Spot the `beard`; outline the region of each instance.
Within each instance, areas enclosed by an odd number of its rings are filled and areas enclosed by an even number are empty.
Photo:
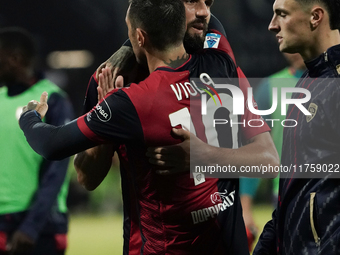
[[[203,24],[203,35],[201,36],[197,34],[191,35],[188,32],[188,28],[186,32],[185,31],[184,41],[183,41],[185,49],[186,49],[187,53],[191,54],[199,50],[203,49],[205,39],[205,35],[206,35],[208,29],[208,25],[206,21],[204,20],[197,19],[192,22],[191,22],[186,26],[189,28],[195,25],[196,24]]]
[[[199,50],[203,49],[205,37],[202,37],[198,35],[191,36],[190,34],[186,32],[184,38],[184,46],[187,53],[191,54],[198,51]]]

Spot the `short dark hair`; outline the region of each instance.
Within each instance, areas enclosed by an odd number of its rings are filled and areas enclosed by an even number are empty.
[[[3,50],[10,51],[19,51],[23,56],[23,58],[26,63],[27,64],[33,62],[37,54],[37,48],[36,43],[32,35],[26,30],[22,28],[16,27],[8,27],[6,28],[1,28],[0,31],[0,46]]]
[[[185,8],[182,0],[130,0],[129,18],[133,29],[139,27],[147,33],[152,46],[156,49],[163,51],[172,46],[176,46],[182,44],[186,28],[186,23]]]
[[[340,30],[340,1],[338,0],[296,0],[294,1],[298,2],[303,5],[317,3],[323,5],[326,9],[330,17],[330,28],[333,30],[337,29]]]

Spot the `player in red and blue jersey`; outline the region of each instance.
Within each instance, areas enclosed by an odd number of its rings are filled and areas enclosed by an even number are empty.
[[[210,14],[210,9],[214,1],[206,1],[202,0],[188,1],[183,1],[186,11],[187,30],[184,39],[184,45],[188,53],[191,53],[202,49],[206,33],[216,30],[225,35],[224,28],[214,15]],[[84,105],[84,114],[91,110],[98,102],[98,95],[97,91],[98,83],[98,76],[103,66],[110,66],[115,74],[123,75],[126,86],[130,82],[137,82],[150,73],[142,67],[136,62],[131,45],[129,40],[102,65],[97,70],[91,78],[87,90]],[[133,189],[133,183],[131,177],[128,173],[128,164],[126,155],[125,146],[121,145],[117,151],[119,156],[124,214],[124,252],[132,254],[138,253],[142,245],[142,241],[139,228],[139,219],[135,209],[136,198],[131,190]],[[80,183],[84,185],[87,189],[92,190],[97,187],[105,176],[111,165],[113,153],[118,148],[106,145],[93,148],[75,156],[75,169],[77,170]],[[229,54],[233,57],[232,51],[230,47]]]
[[[80,182],[89,190],[95,189],[105,177],[107,172],[110,168],[114,151],[117,150],[119,156],[124,215],[124,252],[132,254],[139,253],[142,246],[142,240],[139,227],[139,218],[135,208],[136,199],[133,191],[133,182],[129,173],[125,147],[124,145],[120,145],[118,150],[117,146],[103,145],[90,149],[85,152],[77,154],[74,161]],[[103,66],[109,66],[117,73],[124,77],[124,84],[127,85],[131,82],[137,82],[149,75],[149,71],[144,68],[136,62],[130,41],[128,39],[122,47],[109,58],[104,64],[99,67],[90,80],[88,86],[84,104],[84,114],[91,110],[98,102],[98,95],[97,91],[98,83],[98,74]],[[225,36],[225,32],[223,27],[219,21],[210,13],[210,9],[214,1],[194,0],[196,1],[183,1],[185,7],[186,13],[187,30],[183,41],[187,52],[191,53],[202,49],[207,32],[217,31]],[[228,49],[229,54],[233,59],[233,54],[231,48]]]
[[[207,49],[196,55],[188,55],[185,51],[182,43],[185,30],[185,11],[181,1],[171,0],[135,0],[131,2],[127,17],[130,38],[137,60],[146,59],[151,74],[147,79],[130,87],[112,91],[95,107],[87,114],[62,127],[56,127],[41,123],[39,115],[44,113],[46,95],[42,95],[42,103],[37,103],[37,108],[30,103],[27,112],[22,115],[20,124],[31,146],[39,153],[48,158],[62,158],[102,143],[126,144],[128,164],[128,173],[132,179],[131,191],[136,199],[134,206],[139,218],[138,223],[142,240],[139,254],[227,254],[248,254],[247,241],[240,206],[239,198],[236,192],[237,180],[223,180],[211,178],[197,182],[190,178],[189,172],[164,177],[155,173],[155,168],[149,162],[145,154],[148,146],[174,144],[181,141],[171,136],[171,127],[191,118],[198,136],[202,141],[207,141],[205,125],[200,114],[196,113],[197,108],[191,106],[191,100],[200,98],[199,89],[191,82],[190,78],[204,76],[224,78],[238,86],[244,93],[249,85],[238,80],[242,73],[228,53],[229,45],[223,35],[216,33],[208,37],[215,42],[210,44],[218,49]],[[267,126],[253,129],[242,125],[230,134],[236,143],[232,148],[237,148],[245,141],[269,135]],[[261,118],[247,111],[246,114],[239,117],[238,121]],[[105,69],[99,77],[103,81],[109,77],[109,70]],[[158,20],[162,20],[162,27],[158,26]],[[153,13],[156,15],[142,15],[145,13]],[[219,93],[227,94],[226,90]]]

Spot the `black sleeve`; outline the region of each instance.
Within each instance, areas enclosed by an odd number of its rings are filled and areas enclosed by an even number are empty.
[[[97,141],[105,140],[111,143],[118,143],[120,144],[138,140],[140,141],[144,140],[144,136],[141,123],[135,107],[126,93],[121,89],[116,89],[108,94],[101,102],[100,104],[95,107],[85,116],[81,117],[83,121],[80,121],[79,126],[83,133],[89,134],[87,130],[88,128],[93,134],[87,138]]]
[[[275,210],[272,215],[272,220],[268,221],[264,228],[262,233],[259,238],[258,242],[253,252],[253,255],[268,255],[277,254],[277,247],[276,242],[277,238],[276,233],[276,210]]]
[[[77,119],[62,126],[58,126],[58,127],[42,122],[39,114],[35,111],[28,111],[23,114],[19,120],[19,124],[25,135],[28,142],[35,152],[41,155],[48,160],[60,160],[97,145],[96,143],[88,139],[80,130],[77,125]]]
[[[211,30],[216,30],[218,31],[227,38],[225,30],[223,26],[219,20],[212,14],[211,13],[211,18],[209,23],[208,26],[208,31]]]
[[[28,111],[23,114],[19,120],[20,126],[24,133],[29,144],[37,153],[50,160],[59,160],[70,156],[100,144],[108,142],[122,143],[139,140],[143,140],[143,130],[136,110],[126,93],[121,90],[114,90],[107,95],[101,102],[101,103],[88,113],[73,121],[64,125],[56,127],[42,122],[39,114],[35,111]]]
[[[91,77],[89,81],[85,97],[83,107],[83,114],[84,114],[90,111],[98,102],[98,94],[97,90],[98,84],[96,78],[95,80],[96,71]]]

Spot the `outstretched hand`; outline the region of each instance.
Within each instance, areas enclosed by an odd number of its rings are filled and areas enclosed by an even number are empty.
[[[48,98],[48,94],[47,92],[43,92],[40,98],[40,102],[38,102],[35,100],[30,101],[27,105],[28,106],[24,106],[22,112],[20,116],[26,112],[30,110],[35,110],[40,114],[41,118],[42,119],[43,119],[47,112],[48,108],[47,102]]]
[[[166,170],[157,170],[156,173],[163,175],[173,174],[181,172],[190,171],[190,144],[191,136],[194,141],[200,140],[189,132],[183,129],[177,129],[173,128],[172,131],[176,136],[183,140],[183,142],[175,145],[166,146],[158,147],[149,147],[146,155],[150,158],[149,162],[155,165],[159,166]]]

